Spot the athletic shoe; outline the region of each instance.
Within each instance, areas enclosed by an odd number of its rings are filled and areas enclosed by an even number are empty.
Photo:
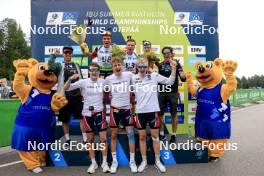
[[[103,170],[104,173],[109,172],[109,170],[110,170],[107,162],[103,162],[101,166]]]
[[[165,141],[166,140],[166,136],[164,135],[159,135],[159,139],[162,141]]]
[[[210,157],[209,160],[211,162],[218,162],[219,161],[219,157]]]
[[[42,171],[44,170],[40,167],[35,167],[37,168],[32,169],[32,172],[37,174],[38,173],[44,172]]]
[[[176,141],[176,136],[174,135],[172,135],[170,139],[170,143],[175,143]]]
[[[164,165],[159,161],[159,160],[155,162],[155,166],[161,173],[165,173],[166,171],[166,169]]]
[[[136,161],[133,161],[129,163],[130,168],[132,173],[137,173],[137,166],[135,162]]]
[[[117,161],[113,161],[110,169],[110,173],[116,173],[117,172],[118,162]]]
[[[145,168],[146,170],[147,165],[147,161],[142,161],[138,168],[138,172],[140,172],[140,173],[144,172]]]
[[[95,173],[95,171],[98,167],[97,163],[92,163],[87,170],[87,172],[91,174],[94,173]]]

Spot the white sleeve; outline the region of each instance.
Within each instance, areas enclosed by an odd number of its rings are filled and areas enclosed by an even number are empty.
[[[69,91],[74,90],[80,88],[82,88],[82,84],[83,80],[80,80],[74,83],[70,84],[70,87],[65,91]]]
[[[156,78],[157,82],[162,84],[173,85],[175,80],[175,76],[170,75],[170,77],[168,78],[157,73],[155,74],[157,74]]]

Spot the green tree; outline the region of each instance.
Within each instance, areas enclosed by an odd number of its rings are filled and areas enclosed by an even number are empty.
[[[25,39],[25,35],[22,30],[20,25],[17,24],[16,20],[7,18],[1,21],[0,22],[1,26],[0,35],[0,65],[0,78],[3,77],[8,78],[6,79],[12,80],[14,75],[13,60],[20,58],[29,58],[30,56],[30,48],[27,43]]]

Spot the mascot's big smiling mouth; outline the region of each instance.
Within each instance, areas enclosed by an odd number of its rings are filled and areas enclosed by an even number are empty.
[[[200,76],[197,76],[197,79],[206,79],[210,77],[210,75],[204,75]]]
[[[43,79],[38,79],[38,81],[42,83],[47,84],[53,83],[53,81],[49,81],[48,79],[41,80]]]

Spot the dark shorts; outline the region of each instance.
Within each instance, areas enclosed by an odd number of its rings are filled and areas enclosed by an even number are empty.
[[[134,118],[131,114],[131,110],[129,109],[119,109],[112,107],[110,109],[110,128],[118,128],[119,126],[120,121],[122,121],[122,123],[125,127],[128,126],[134,126]]]
[[[58,120],[62,122],[68,123],[70,120],[71,115],[75,116],[74,117],[74,119],[81,119],[83,118],[82,114],[83,104],[82,100],[82,96],[75,96],[73,97],[66,97],[68,101],[68,104],[59,111]]]
[[[159,124],[160,122],[158,117],[158,113],[156,112],[151,112],[149,113],[138,113],[136,116],[136,120],[135,118],[136,124],[136,128],[139,130],[144,130],[146,129],[146,125],[149,124],[150,128],[153,129],[157,129],[159,128]]]
[[[176,114],[177,116],[177,108],[179,96],[179,93],[170,93],[164,94],[160,93],[158,96],[159,103],[160,109],[159,115],[165,115],[163,114],[167,111],[166,110],[167,105],[169,105],[171,115],[173,118]]]
[[[108,130],[107,129],[107,123],[105,117],[102,116],[102,112],[99,112],[94,114],[90,117],[87,116],[83,117],[83,126],[85,130],[86,133],[90,133],[95,132],[96,128],[95,130],[96,127],[99,132],[104,131]]]

